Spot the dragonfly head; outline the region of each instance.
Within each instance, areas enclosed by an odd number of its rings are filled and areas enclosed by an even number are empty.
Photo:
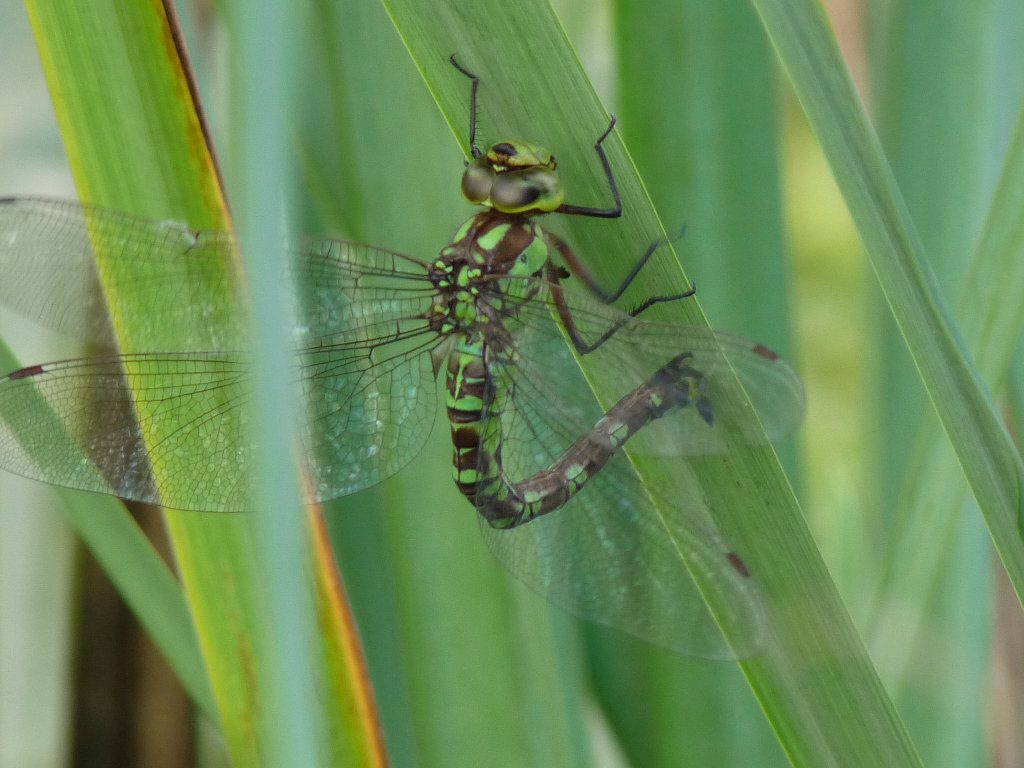
[[[468,164],[462,180],[463,194],[469,202],[489,207],[504,213],[553,212],[564,203],[564,191],[556,170],[557,162],[549,150],[521,141],[503,141],[495,144],[485,153]]]

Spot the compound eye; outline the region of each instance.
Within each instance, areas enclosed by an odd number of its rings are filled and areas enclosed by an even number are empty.
[[[557,174],[547,168],[540,167],[502,173],[494,179],[490,192],[492,206],[499,211],[512,214],[530,211],[549,212],[556,210],[564,200],[564,192]]]
[[[472,204],[485,204],[491,195],[496,176],[493,170],[488,163],[485,158],[477,158],[467,166],[462,179],[462,191],[466,199]]]

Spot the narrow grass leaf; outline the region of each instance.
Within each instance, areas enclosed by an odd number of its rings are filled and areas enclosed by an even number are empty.
[[[163,221],[170,218],[200,228],[225,229],[229,223],[207,144],[162,8],[99,2],[87,7],[65,2],[37,2],[29,6],[81,198]],[[248,517],[167,512],[167,520],[218,706],[224,734],[237,764],[257,764],[267,749],[263,702],[267,670],[261,667],[264,612],[258,538]],[[230,328],[238,321],[238,307],[232,302],[211,300],[212,314],[189,326],[161,328],[132,322],[116,329],[123,349],[195,349],[197,340],[216,336],[219,325]],[[112,275],[117,289],[107,295],[119,310],[114,316],[144,317],[147,305],[173,299],[177,290],[204,290],[199,285],[163,286],[155,296],[142,275]],[[350,707],[338,696],[324,702],[328,719],[349,724],[341,731],[364,742],[350,749],[360,764],[380,764],[373,724],[365,728],[365,707]],[[343,646],[335,621],[324,622],[331,631],[320,636],[328,654]],[[227,262],[216,285],[229,285],[238,265]],[[158,471],[173,460],[155,453]],[[164,485],[170,494],[185,494],[186,490]],[[332,689],[350,690],[334,679]],[[190,482],[186,473],[175,475],[183,482]],[[341,665],[331,665],[332,673],[346,669]]]
[[[1024,294],[1024,264],[1019,256],[1024,247],[1024,124],[1023,110],[1012,138],[982,234],[972,256],[957,306],[957,318],[968,348],[972,350],[982,378],[998,390],[1005,382],[1024,319],[1024,307],[1019,302],[992,300],[992,296]],[[927,593],[943,566],[956,523],[962,509],[967,489],[950,446],[939,438],[937,423],[928,421],[916,435],[914,456],[901,497],[905,502],[896,506],[903,512],[894,520],[897,526],[892,546],[891,567],[877,597],[880,608],[904,606],[900,620],[889,610],[881,611],[874,641],[880,646],[910,650],[915,646],[907,640],[908,619],[924,620],[923,614],[906,616],[906,607],[915,604],[918,596]],[[1018,534],[1015,520],[999,518],[1003,522],[992,530],[993,538],[1006,560],[1021,557],[1015,545]],[[907,656],[890,661],[894,675],[911,660]],[[899,643],[893,643],[893,632],[899,632]]]

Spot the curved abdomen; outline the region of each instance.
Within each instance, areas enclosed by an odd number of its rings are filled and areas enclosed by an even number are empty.
[[[704,395],[704,376],[689,364],[691,353],[680,354],[656,371],[653,376],[621,399],[588,431],[582,435],[546,468],[528,477],[516,480],[506,476],[502,460],[501,415],[510,394],[490,380],[482,345],[460,345],[449,357],[446,372],[448,417],[451,425],[455,482],[459,489],[493,527],[511,528],[558,509],[582,489],[585,485],[633,435],[653,420],[692,403],[706,423],[712,424],[712,410]]]

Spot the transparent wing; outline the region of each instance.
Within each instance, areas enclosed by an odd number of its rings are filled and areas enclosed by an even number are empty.
[[[235,355],[197,354],[180,357],[168,355],[102,356],[29,367],[0,380],[0,462],[9,471],[60,486],[110,494],[139,501],[160,503],[169,479],[174,506],[191,509],[206,503],[219,510],[232,509],[247,498],[241,474],[250,464],[251,446],[231,442],[240,432],[245,392],[240,382],[248,373],[249,363]],[[151,462],[149,445],[155,445],[183,470],[178,472]]]
[[[711,425],[694,407],[682,409],[647,426],[630,444],[630,449],[643,455],[690,456],[725,454],[737,443],[754,444],[775,441],[794,432],[804,418],[805,398],[801,377],[772,351],[750,339],[702,327],[642,322],[575,290],[564,293],[572,321],[584,342],[593,342],[613,331],[606,341],[585,356],[588,369],[601,371],[596,380],[577,386],[581,377],[566,333],[553,320],[554,312],[547,286],[538,282],[535,300],[517,306],[508,324],[510,340],[522,359],[496,370],[496,380],[509,387],[539,386],[546,391],[566,394],[567,413],[589,426],[619,399],[649,379],[661,367],[681,354],[689,354],[689,364],[703,374],[704,394],[712,409]],[[592,392],[590,398],[580,398],[581,389]],[[742,393],[735,386],[737,379],[742,386]],[[574,441],[579,434],[566,436]],[[568,388],[562,382],[573,381]]]
[[[204,329],[199,337],[181,336],[180,343],[182,350],[244,349],[246,337],[241,319],[218,318],[221,308],[234,302],[233,285],[225,282],[225,265],[239,273],[237,250],[230,234],[223,232],[198,232],[176,222],[154,222],[117,211],[60,200],[19,198],[0,200],[0,300],[23,315],[65,334],[114,349],[117,344],[109,318],[111,310],[101,285],[94,245],[101,246],[110,264],[131,264],[134,292],[154,298],[142,306],[115,306],[127,325],[134,328],[173,327],[185,334],[191,325]],[[203,318],[217,318],[217,322],[202,322]],[[116,303],[117,291],[110,295]]]
[[[493,529],[480,519],[487,544],[512,574],[565,610],[683,653],[710,658],[730,658],[755,652],[763,619],[757,587],[715,527],[705,505],[699,478],[682,460],[666,465],[673,483],[657,488],[657,478],[644,484],[626,455],[620,451],[562,508],[511,530]],[[549,308],[540,301],[521,308],[515,321],[507,324],[517,354],[493,366],[494,386],[509,392],[501,418],[502,456],[507,475],[515,482],[549,468],[566,449],[588,433],[610,406],[648,380],[662,366],[683,352],[692,354],[689,364],[703,374],[712,416],[711,425],[690,405],[643,427],[627,446],[653,455],[684,456],[726,452],[737,443],[760,443],[792,432],[802,417],[804,399],[799,377],[787,366],[755,342],[701,328],[636,322],[609,307],[575,298],[570,312],[583,337],[593,339],[619,324],[619,330],[589,356],[601,374],[602,403],[595,397]],[[684,563],[682,555],[727,595],[732,615],[723,616],[748,643],[728,649]],[[737,388],[733,369],[753,402],[753,409]]]
[[[230,232],[194,230],[176,221],[156,222],[118,211],[64,200],[13,198],[0,201],[0,301],[23,315],[56,330],[92,343],[116,347],[108,301],[117,301],[117,290],[107,297],[102,289],[97,263],[108,265],[106,279],[131,267],[131,295],[153,300],[113,307],[127,328],[175,328],[177,348],[184,350],[247,349],[249,345],[245,315],[224,316],[223,307],[241,305],[244,286],[237,241]],[[288,263],[299,303],[295,347],[309,346],[365,326],[384,324],[422,312],[432,293],[423,262],[379,248],[339,240],[305,238],[282,244],[281,255]],[[95,247],[102,247],[104,259],[97,259]]]
[[[234,350],[249,348],[243,322],[229,315],[199,332],[185,332],[181,352],[113,355],[29,367],[0,380],[0,467],[46,482],[184,509],[231,511],[249,508],[246,481],[253,457],[252,441],[245,435],[250,358]],[[433,294],[422,263],[390,252],[343,241],[306,239],[281,248],[291,267],[298,315],[294,336],[305,418],[303,437],[317,501],[367,488],[399,470],[419,450],[431,429],[436,385],[427,351],[440,341],[423,318]],[[220,262],[234,260],[238,246],[228,233],[191,231],[177,224],[151,222],[114,211],[58,201],[12,200],[0,202],[0,297],[29,316],[95,341],[112,341],[107,309],[100,294],[92,243],[102,241],[107,261],[130,263],[141,282],[131,288],[153,298],[143,310],[117,308],[128,322],[194,327],[196,318],[223,318],[222,303],[234,301],[237,286],[225,282]],[[190,344],[225,343],[225,352]],[[150,447],[159,445],[161,461],[154,466]]]

